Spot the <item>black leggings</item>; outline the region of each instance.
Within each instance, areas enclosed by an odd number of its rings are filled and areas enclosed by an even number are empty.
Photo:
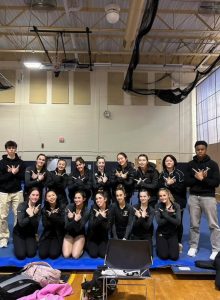
[[[181,212],[181,222],[179,226],[178,227],[178,242],[181,243],[182,242],[183,230],[183,217],[184,209],[182,209]]]
[[[35,236],[33,237],[21,237],[14,233],[13,234],[14,251],[16,258],[17,258],[21,260],[25,259],[27,257],[31,258],[35,256],[37,251],[37,242]]]
[[[96,242],[94,241],[88,241],[87,244],[87,251],[90,256],[90,257],[95,258],[99,257],[104,258],[106,253],[107,243],[107,241]]]
[[[57,258],[61,255],[62,251],[62,245],[57,238],[58,237],[52,237],[50,238],[46,238],[42,240],[40,240],[39,245],[39,257],[42,259],[48,258],[55,259]]]
[[[157,232],[156,235],[156,249],[158,257],[165,260],[167,259],[176,260],[179,258],[178,235],[177,237],[177,234],[175,234],[171,236],[165,236],[160,233]]]

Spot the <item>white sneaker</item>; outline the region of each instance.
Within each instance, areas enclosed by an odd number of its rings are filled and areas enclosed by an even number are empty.
[[[183,245],[180,243],[178,244],[179,248],[179,253],[182,253],[183,251]]]
[[[210,260],[214,260],[216,256],[218,253],[217,251],[213,251],[210,256],[210,258],[209,256]]]
[[[7,247],[7,242],[8,244],[7,239],[1,239],[0,242],[0,248]]]
[[[188,251],[187,255],[191,257],[195,257],[197,253],[198,250],[195,248],[190,248]]]

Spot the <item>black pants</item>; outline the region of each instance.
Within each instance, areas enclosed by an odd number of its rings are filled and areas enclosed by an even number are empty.
[[[21,237],[14,233],[13,234],[14,251],[16,258],[17,258],[21,260],[25,259],[27,257],[31,258],[35,256],[37,251],[37,242],[35,236],[33,237]]]
[[[178,227],[178,242],[181,243],[182,243],[183,229],[183,215],[184,211],[182,208],[181,213],[181,222],[179,226]]]
[[[49,237],[51,238],[46,238],[42,240],[40,240],[39,245],[39,257],[42,259],[48,258],[55,259],[59,257],[61,255],[62,251],[62,245],[57,238],[58,237]]]
[[[176,260],[179,258],[178,236],[177,234],[170,236],[165,236],[162,234],[157,232],[156,235],[156,249],[158,257],[165,260],[167,259]]]
[[[90,256],[90,257],[95,258],[99,257],[104,258],[106,253],[107,243],[107,241],[96,242],[94,241],[88,241],[87,244],[87,251]]]

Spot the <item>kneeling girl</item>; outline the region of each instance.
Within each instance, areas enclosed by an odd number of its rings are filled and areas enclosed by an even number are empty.
[[[161,188],[159,191],[159,201],[155,207],[155,212],[156,220],[158,225],[156,233],[156,248],[158,257],[162,259],[168,259],[177,260],[179,257],[178,233],[178,227],[181,221],[181,212],[179,204],[175,203],[172,195],[169,190],[165,188]]]

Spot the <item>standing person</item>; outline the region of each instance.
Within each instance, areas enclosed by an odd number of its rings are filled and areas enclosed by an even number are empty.
[[[118,186],[118,185],[122,185],[124,187],[126,194],[126,201],[130,203],[130,199],[132,196],[134,188],[134,175],[135,171],[131,163],[129,161],[128,163],[128,158],[126,154],[123,152],[121,152],[117,154],[117,161],[118,163],[116,168],[113,172],[111,178],[112,190],[112,194],[114,202],[115,202],[116,196],[116,190]]]
[[[190,238],[189,242],[190,248],[187,254],[193,257],[197,254],[199,241],[200,231],[200,224],[202,212],[204,212],[208,222],[209,228],[211,233],[210,238],[212,248],[212,252],[210,258],[212,261],[220,250],[220,230],[218,222],[217,207],[217,203],[215,197],[215,188],[218,187],[220,179],[219,170],[217,163],[212,160],[207,154],[207,150],[208,144],[204,141],[197,141],[195,144],[195,150],[196,154],[193,158],[193,160],[188,163],[188,167],[186,181],[187,184],[190,188],[190,192],[188,204],[189,204],[190,220]]]
[[[95,195],[96,195],[99,190],[101,190],[105,192],[107,195],[109,203],[111,199],[111,189],[110,174],[107,173],[106,170],[105,166],[106,164],[105,158],[102,156],[97,156],[96,159],[96,166],[97,168],[94,173],[93,180],[93,191]]]
[[[46,155],[41,153],[37,157],[35,165],[27,167],[25,171],[25,194],[27,194],[30,188],[35,187],[39,188],[40,194],[40,200],[38,201],[42,202],[43,189],[46,187],[50,179],[50,175],[48,171],[47,172],[46,161],[47,160]]]
[[[17,146],[16,142],[12,141],[7,141],[5,145],[5,149],[7,154],[2,156],[2,160],[0,162],[0,248],[7,247],[8,242],[10,234],[8,226],[8,217],[10,206],[11,204],[13,210],[14,218],[14,226],[17,221],[17,210],[18,206],[23,200],[23,193],[21,184],[24,179],[24,164],[22,160],[18,156],[16,152],[17,150]]]
[[[177,260],[179,257],[178,233],[178,227],[181,221],[181,215],[180,208],[179,204],[175,203],[171,193],[168,189],[162,188],[159,191],[159,201],[155,207],[155,215],[158,226],[156,232],[156,248],[158,257],[162,259],[168,259]]]
[[[108,202],[107,195],[106,193],[102,191],[98,191],[95,197],[95,203],[91,209],[90,214],[90,216],[88,226],[87,239],[88,237],[87,246],[87,251],[89,255],[93,258],[95,258],[99,257],[104,258],[106,253],[107,244],[108,242],[110,222],[109,223],[110,217],[109,219]]]
[[[152,207],[154,207],[157,201],[158,185],[159,172],[157,171],[154,164],[148,161],[148,156],[145,154],[140,154],[138,157],[138,167],[135,174],[135,187],[138,191],[138,192],[142,189],[146,189],[150,194],[151,197],[149,203]]]
[[[62,252],[62,247],[64,235],[64,231],[65,207],[63,204],[58,201],[58,197],[55,191],[50,190],[46,193],[45,198],[45,204],[42,210],[42,217],[43,231],[40,238],[39,245],[39,255],[41,259],[49,258],[54,259],[58,258]]]
[[[181,170],[177,169],[177,161],[176,159],[173,155],[169,154],[164,157],[162,161],[163,171],[160,173],[159,178],[159,188],[165,188],[169,189],[176,202],[180,205],[181,213],[181,222],[179,227],[178,228],[178,234],[179,250],[181,254],[182,252],[183,247],[182,245],[183,225],[182,220],[183,222],[183,217],[184,209],[186,206],[187,201],[186,196],[186,187],[185,183],[184,174]]]
[[[92,176],[90,171],[87,167],[85,162],[82,157],[77,157],[75,160],[75,169],[69,176],[69,181],[68,185],[69,193],[69,199],[73,199],[76,192],[77,191],[84,191],[86,195],[86,201],[87,203],[90,197],[91,197],[92,181]]]
[[[126,240],[130,238],[131,230],[132,232],[133,218],[134,214],[133,213],[133,209],[131,205],[126,202],[126,193],[124,187],[121,185],[119,185],[116,190],[116,202],[112,204],[111,208],[110,209],[110,219],[112,238],[117,239],[122,239]]]
[[[85,227],[87,222],[89,218],[89,211],[86,206],[86,195],[84,191],[76,191],[74,198],[74,203],[69,204],[66,208],[65,223],[65,232],[66,232],[63,243],[63,255],[65,258],[72,257],[78,259],[83,253],[84,248],[85,244]]]
[[[154,209],[150,206],[149,205],[150,195],[148,191],[144,190],[140,190],[138,197],[139,199],[139,203],[134,206],[133,205],[134,213],[134,218],[132,231],[131,235],[131,239],[136,240],[148,240],[150,245],[151,251],[152,253],[152,245],[153,227]]]
[[[57,163],[57,166],[55,170],[50,172],[50,179],[47,185],[47,186],[49,190],[53,190],[56,194],[59,202],[63,204],[63,205],[67,205],[68,203],[67,195],[66,194],[66,189],[68,182],[68,176],[66,172],[66,166],[67,164],[65,159],[59,159]]]
[[[36,236],[40,219],[40,205],[38,202],[40,198],[40,194],[39,190],[35,187],[29,189],[28,200],[19,204],[18,209],[18,219],[16,224],[13,230],[13,239],[15,256],[21,260],[27,257],[35,257],[37,250],[37,243]]]

